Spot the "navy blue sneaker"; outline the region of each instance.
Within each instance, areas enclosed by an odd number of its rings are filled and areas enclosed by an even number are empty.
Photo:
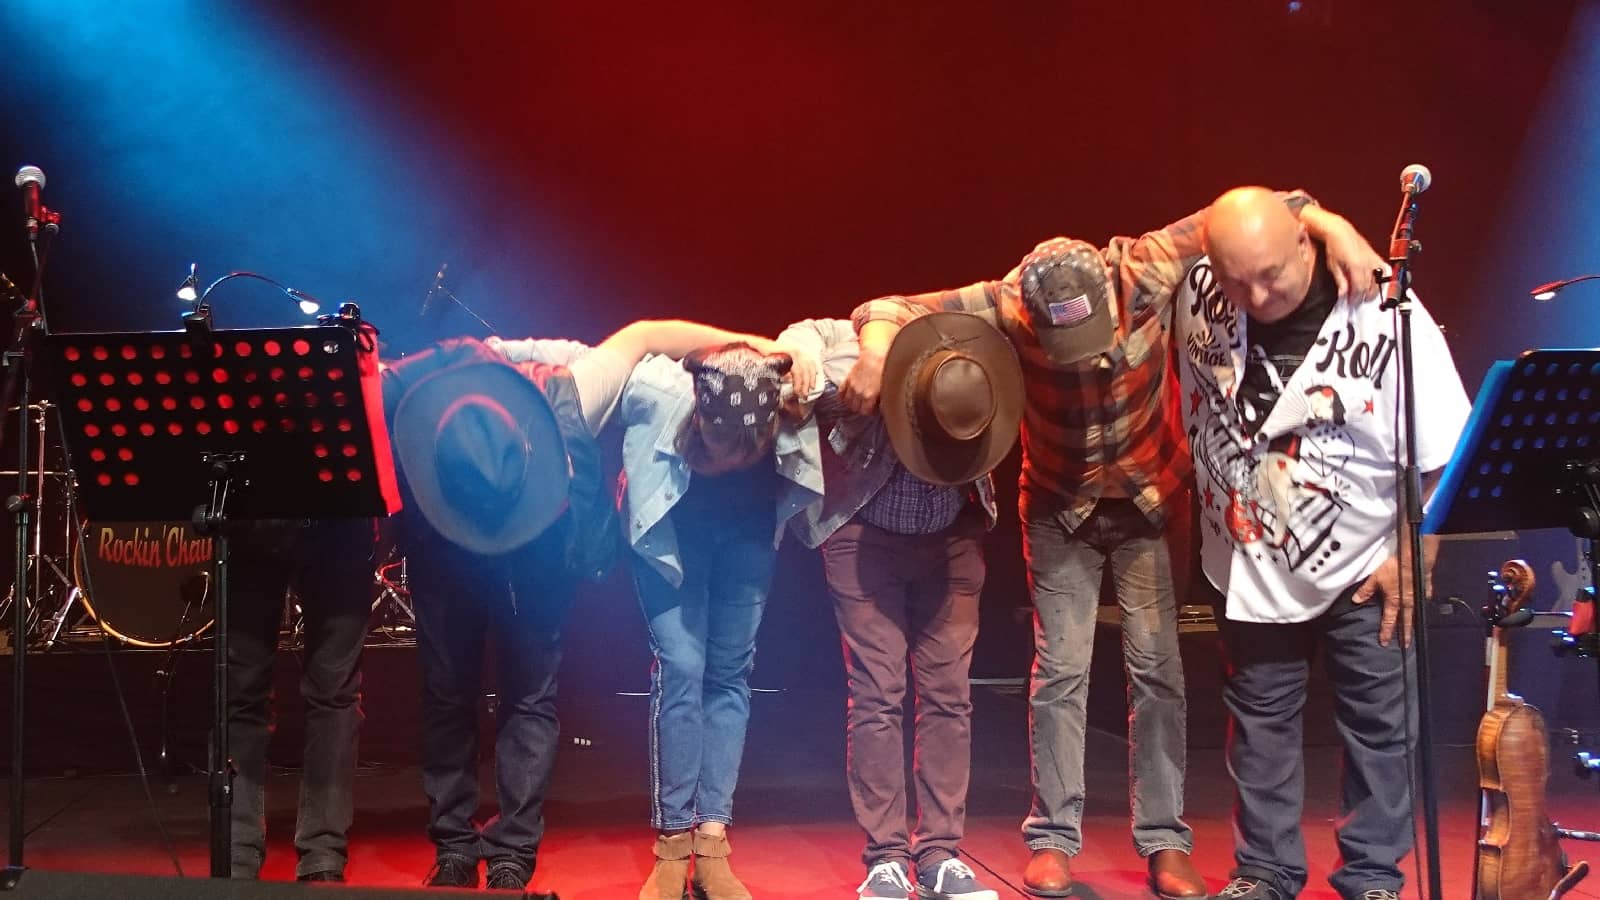
[[[870,869],[866,878],[857,890],[860,900],[908,900],[915,893],[915,888],[907,876],[905,868],[898,862],[889,861],[876,864]]]
[[[918,895],[927,900],[998,900],[997,892],[982,885],[968,866],[957,858],[950,858],[945,860],[935,867],[919,871]]]

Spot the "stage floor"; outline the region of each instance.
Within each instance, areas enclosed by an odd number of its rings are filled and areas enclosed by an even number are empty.
[[[748,758],[737,801],[738,823],[732,832],[737,869],[758,899],[849,900],[862,877],[861,844],[838,771],[771,763],[771,753]],[[644,776],[613,778],[616,758],[567,746],[546,808],[549,825],[534,886],[559,892],[564,900],[631,900],[648,869],[652,836],[645,824]],[[29,780],[27,864],[38,869],[171,874],[173,865],[162,847],[137,779],[129,775]],[[988,702],[979,724],[989,730],[979,739],[965,848],[973,865],[1004,898],[1024,897],[1019,884],[1028,853],[1017,834],[1028,799],[1026,762],[1017,731],[1001,739],[994,726],[1020,724],[1010,702]],[[431,863],[432,851],[423,834],[426,811],[415,767],[364,766],[359,779],[348,875],[352,884],[415,887]],[[1113,734],[1091,731],[1087,764],[1090,784],[1084,850],[1075,861],[1080,897],[1119,900],[1145,898],[1142,863],[1130,846],[1127,813],[1126,742]],[[1231,866],[1230,788],[1220,749],[1199,749],[1190,758],[1187,818],[1196,831],[1197,864],[1218,889]],[[1476,776],[1471,748],[1450,747],[1440,753],[1445,897],[1460,898],[1470,893]],[[1308,797],[1304,821],[1311,860],[1311,883],[1303,897],[1336,900],[1324,881],[1336,857],[1332,832],[1336,809],[1337,753],[1330,747],[1308,749]],[[158,808],[187,875],[203,874],[207,867],[205,782],[198,774],[176,778],[171,793],[160,780],[152,784]],[[269,787],[271,845],[264,878],[284,881],[293,878],[293,803],[298,787],[295,772],[276,773]],[[1573,828],[1600,827],[1600,783],[1579,781],[1564,765],[1553,777],[1549,794],[1554,817]],[[1569,897],[1600,898],[1600,880],[1592,880]],[[1571,854],[1600,860],[1594,845],[1568,844]],[[816,735],[819,746],[833,744],[834,735]]]

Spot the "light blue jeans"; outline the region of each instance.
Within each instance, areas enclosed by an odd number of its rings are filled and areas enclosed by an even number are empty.
[[[1182,819],[1186,755],[1186,702],[1178,641],[1171,560],[1164,536],[1130,499],[1102,499],[1080,527],[1069,531],[1062,500],[1051,493],[1025,490],[1022,501],[1024,546],[1035,613],[1035,657],[1030,686],[1030,742],[1034,795],[1030,812],[1021,829],[1030,849],[1055,848],[1074,856],[1082,847],[1081,824],[1085,797],[1084,756],[1089,676],[1102,576],[1109,564],[1121,612],[1122,644],[1128,686],[1130,795],[1133,844],[1143,857],[1164,849],[1192,850],[1192,830]]]
[[[683,584],[676,588],[638,554],[630,554],[638,593],[649,630],[654,655],[649,730],[651,761],[652,827],[662,831],[683,830],[702,822],[732,823],[732,800],[742,756],[750,710],[749,676],[754,665],[755,643],[776,559],[769,528],[750,528],[740,522],[705,521],[677,529],[684,572]]]

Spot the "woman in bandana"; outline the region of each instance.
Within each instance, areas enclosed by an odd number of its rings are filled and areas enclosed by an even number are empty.
[[[727,831],[749,715],[749,674],[753,665],[755,640],[772,576],[777,544],[788,520],[821,496],[822,480],[812,433],[808,452],[796,427],[779,412],[781,382],[793,363],[788,353],[764,353],[740,342],[687,356],[681,365],[665,358],[647,359],[636,368],[622,397],[620,413],[625,424],[622,511],[637,591],[649,627],[654,658],[650,712],[652,826],[658,831],[655,865],[640,894],[641,900],[680,900],[691,881],[696,896],[717,900],[747,900],[751,895],[731,872]]]
[[[655,864],[640,894],[641,900],[681,900],[692,883],[696,896],[713,900],[747,900],[752,896],[731,872],[727,831],[749,715],[749,685],[755,642],[783,529],[789,519],[821,497],[823,481],[814,429],[805,433],[779,412],[784,380],[808,383],[815,376],[807,357],[798,363],[770,339],[748,338],[695,351],[679,361],[668,355],[647,356],[632,369],[615,412],[624,426],[621,514],[631,552],[628,556],[649,630],[654,657],[649,725],[652,827],[656,829]],[[504,342],[497,346],[514,362],[546,359],[546,350],[530,342]]]

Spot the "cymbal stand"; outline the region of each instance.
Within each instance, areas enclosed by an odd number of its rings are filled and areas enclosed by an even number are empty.
[[[24,431],[19,437],[34,444],[34,461],[26,476],[34,483],[28,499],[32,509],[26,567],[29,578],[24,599],[29,628],[25,634],[26,644],[48,649],[56,644],[61,630],[82,594],[62,560],[44,551],[43,536],[46,529],[44,514],[48,478],[59,477],[66,480],[59,491],[66,507],[63,549],[70,559],[75,521],[71,493],[71,473],[50,471],[46,462],[48,418],[53,405],[46,400],[29,406],[29,415],[23,419]],[[48,618],[40,618],[48,608],[46,598],[57,591],[62,599]],[[0,610],[7,609],[14,598],[14,585],[0,604]],[[52,578],[54,583],[47,584],[47,578]]]
[[[48,567],[63,597],[53,614],[43,622],[40,645],[45,649],[56,647],[61,632],[71,613],[78,605],[83,593],[70,574],[70,562],[79,534],[71,471],[47,472],[45,460],[48,424],[53,406],[49,401],[42,401],[36,405],[36,468],[35,472],[33,553],[34,577],[34,602],[41,605],[46,595],[44,567]],[[65,508],[62,551],[65,555],[65,562],[45,552],[42,539],[45,526],[43,514],[47,474],[60,478],[59,495]]]
[[[398,561],[375,569],[374,580],[379,592],[374,611],[381,623],[378,629],[394,640],[398,637],[393,632],[408,632],[411,639],[415,637],[416,621],[412,596],[409,589],[406,558],[401,557]],[[389,574],[391,570],[398,572],[392,579]]]

